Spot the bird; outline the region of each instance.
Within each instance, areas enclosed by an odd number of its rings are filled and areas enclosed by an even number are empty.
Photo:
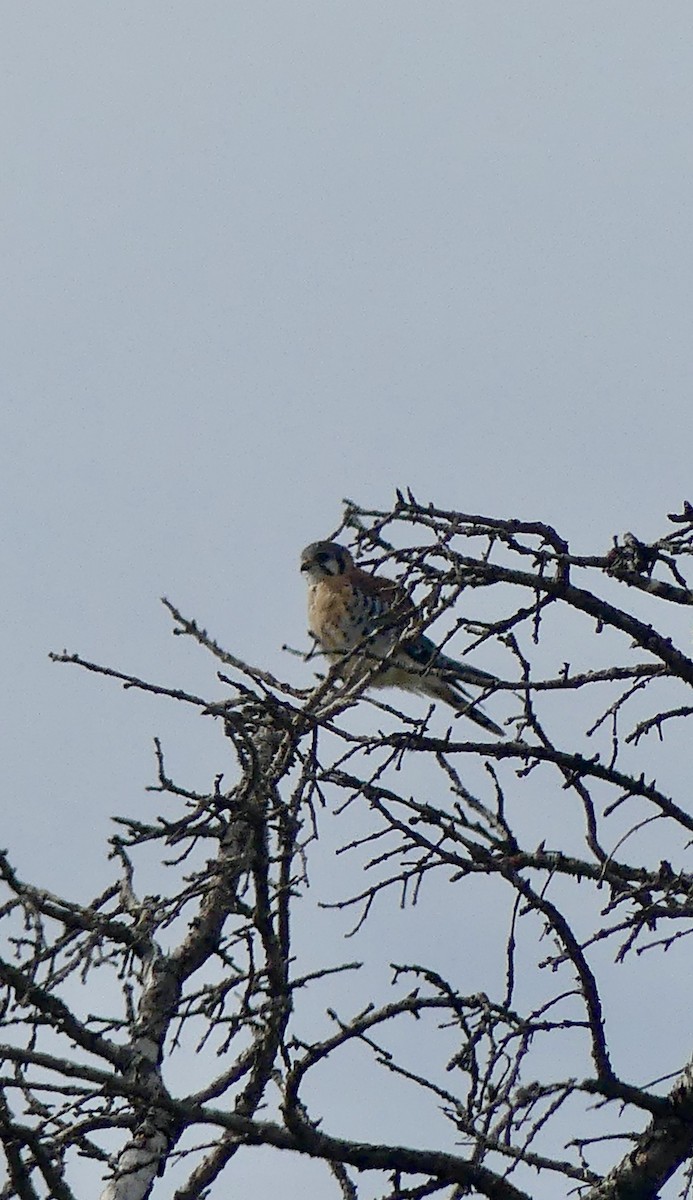
[[[308,584],[308,621],[310,633],[332,661],[346,660],[345,676],[367,678],[367,687],[394,687],[416,692],[447,703],[488,732],[504,737],[503,730],[486,714],[462,684],[488,688],[498,683],[496,677],[478,668],[458,662],[444,654],[424,633],[406,630],[416,623],[417,611],[406,591],[392,579],[368,573],[355,564],[353,556],[347,548],[333,541],[317,541],[308,545],[301,554],[300,571],[306,575]]]

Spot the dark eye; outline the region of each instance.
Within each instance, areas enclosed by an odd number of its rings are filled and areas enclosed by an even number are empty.
[[[330,555],[325,552],[321,552],[316,555],[316,562],[321,565],[323,565],[329,561]]]

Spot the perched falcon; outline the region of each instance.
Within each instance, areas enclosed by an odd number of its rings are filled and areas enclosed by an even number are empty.
[[[373,674],[369,681],[371,687],[396,687],[420,693],[445,702],[489,732],[503,737],[503,731],[475,702],[462,683],[488,688],[497,681],[491,674],[449,658],[423,633],[407,634],[407,627],[416,623],[416,610],[406,592],[390,579],[369,574],[356,566],[349,551],[337,543],[321,541],[308,545],[301,555],[301,569],[308,579],[308,621],[310,631],[330,659],[336,662],[353,651],[345,672],[348,678],[356,672]],[[384,665],[377,671],[380,660]]]

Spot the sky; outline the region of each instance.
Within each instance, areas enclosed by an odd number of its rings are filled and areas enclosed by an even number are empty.
[[[398,486],[444,507],[551,522],[579,552],[602,553],[625,528],[653,538],[690,493],[693,260],[693,89],[689,67],[693,12],[689,3],[455,0],[205,2],[6,4],[1,23],[2,248],[1,559],[4,583],[2,737],[2,837],[20,870],[51,887],[101,888],[112,813],[138,810],[153,774],[152,736],[166,736],[180,771],[216,773],[214,732],[196,727],[174,710],[48,660],[49,650],[67,650],[170,684],[216,691],[213,669],[194,649],[173,638],[159,598],[165,594],[239,656],[280,674],[296,673],[281,646],[305,646],[305,596],[296,561],[304,544],[329,534],[339,522],[342,497],[387,509]]]

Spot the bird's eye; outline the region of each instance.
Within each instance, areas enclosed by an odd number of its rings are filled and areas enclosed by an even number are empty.
[[[329,561],[329,554],[325,552],[321,552],[316,555],[316,562],[321,565],[323,565]]]

